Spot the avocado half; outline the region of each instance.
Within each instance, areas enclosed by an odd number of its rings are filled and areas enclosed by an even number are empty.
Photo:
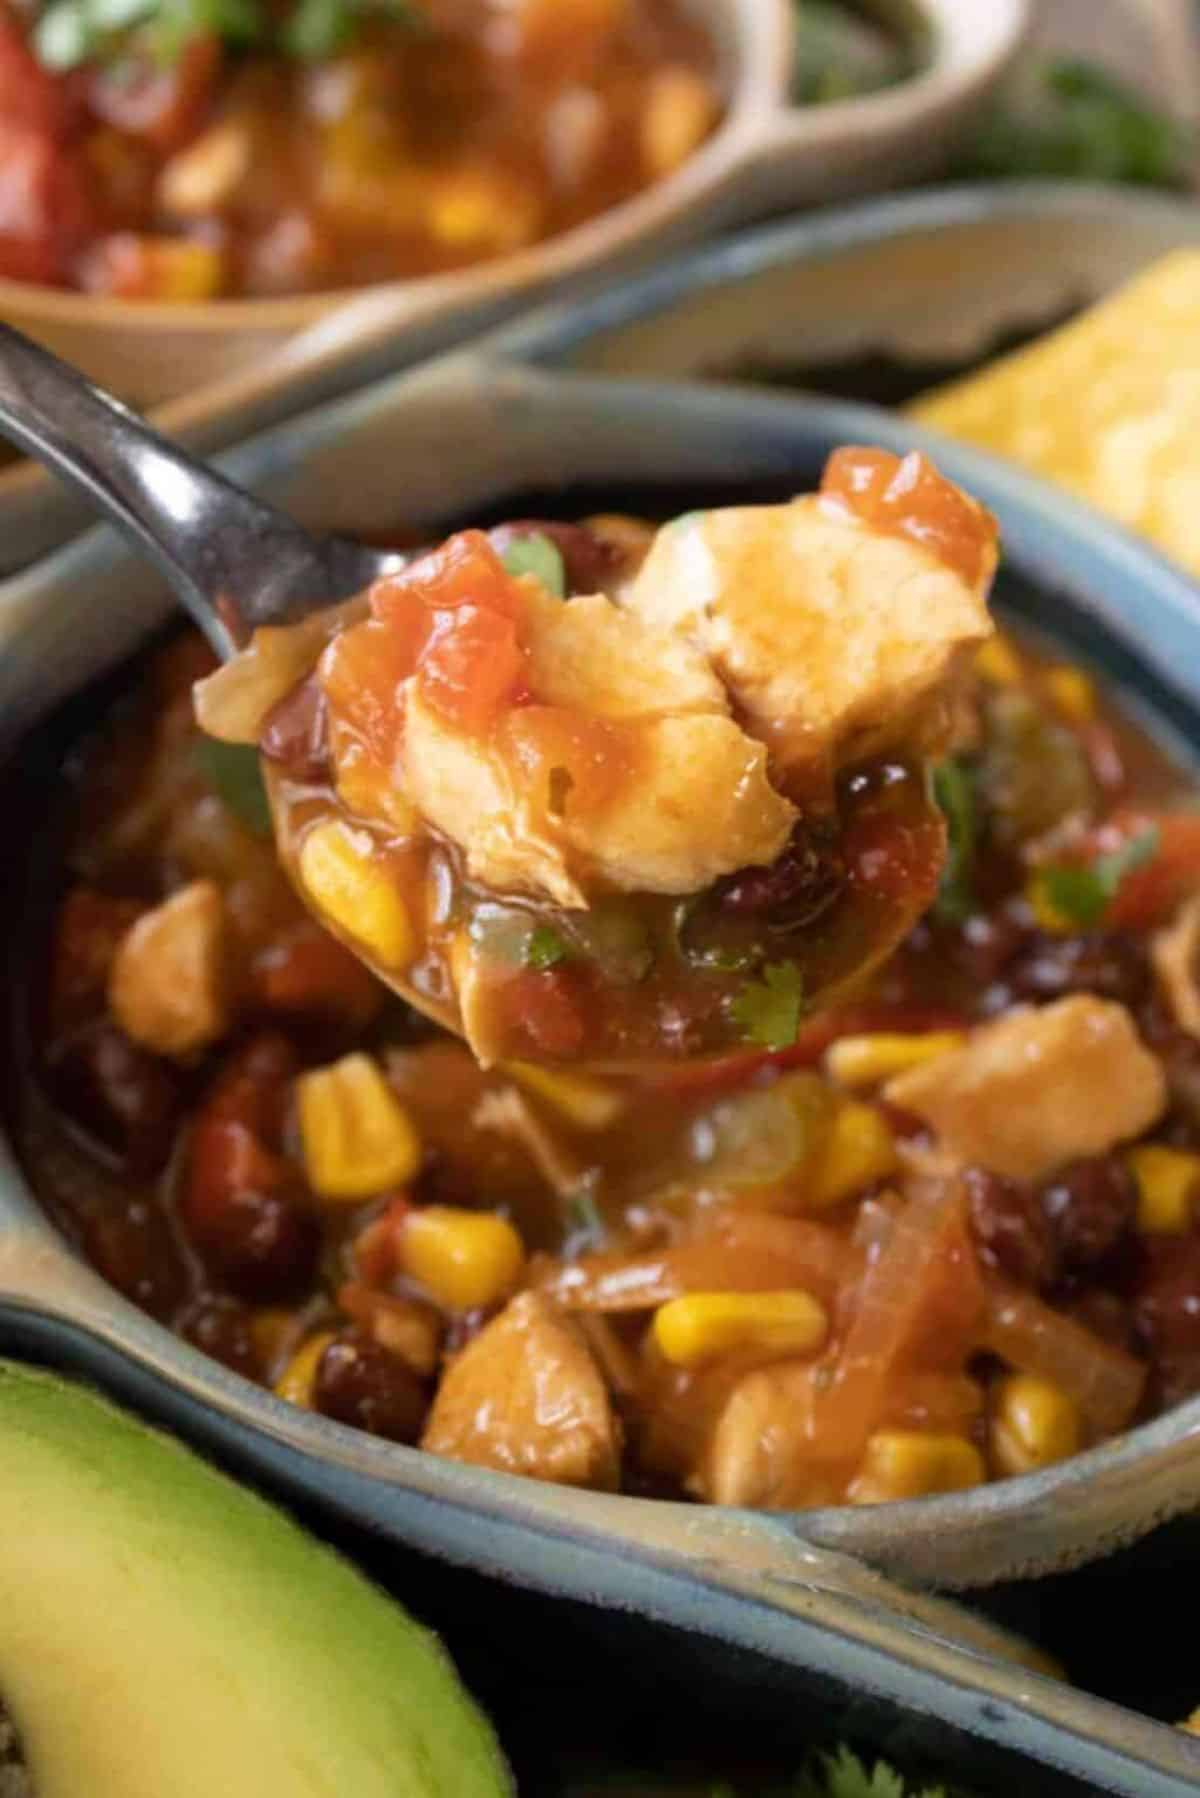
[[[439,1642],[338,1556],[318,1544],[272,1507],[217,1473],[172,1439],[147,1428],[87,1390],[41,1372],[0,1360],[0,1692],[18,1732],[36,1798],[444,1798],[507,1798],[513,1787],[490,1727],[464,1691]]]

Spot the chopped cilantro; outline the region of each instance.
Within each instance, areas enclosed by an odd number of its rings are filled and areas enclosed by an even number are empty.
[[[871,1768],[847,1748],[843,1747],[835,1753],[819,1756],[814,1766],[794,1789],[794,1798],[948,1798],[943,1787],[913,1787],[895,1770],[882,1761],[876,1761]]]
[[[978,832],[978,810],[975,778],[972,768],[960,759],[950,758],[936,767],[933,774],[934,799],[945,816],[947,827],[947,857],[934,910],[937,916],[948,922],[961,923],[975,908],[973,881]]]
[[[579,1187],[565,1203],[565,1221],[572,1253],[596,1246],[603,1239],[605,1232],[605,1222],[593,1192],[587,1185]]]
[[[539,972],[551,969],[567,958],[570,952],[569,945],[555,930],[545,925],[538,925],[532,930],[524,947],[523,958],[526,967]]]
[[[505,551],[502,559],[506,572],[515,577],[531,575],[551,593],[561,599],[566,598],[567,586],[565,564],[561,551],[551,538],[540,532],[514,538]]]
[[[955,173],[968,178],[1063,177],[1167,187],[1185,186],[1192,146],[1189,130],[1100,65],[1081,59],[1051,59],[1043,63],[1023,86],[1018,98],[1001,102],[986,114]]]
[[[1084,866],[1059,865],[1043,868],[1036,879],[1039,893],[1051,909],[1072,924],[1087,929],[1100,924],[1126,877],[1154,858],[1160,846],[1160,833],[1156,827],[1150,827],[1113,851]]]
[[[794,963],[781,962],[765,965],[760,979],[746,983],[733,1001],[731,1015],[747,1041],[772,1050],[783,1050],[795,1042],[803,1009],[803,982],[800,970]]]
[[[278,43],[286,53],[305,61],[327,57],[346,46],[370,17],[416,27],[420,17],[410,0],[300,0],[284,23],[277,26],[264,0],[55,0],[42,11],[32,35],[35,52],[44,66],[62,71],[91,60],[119,61],[134,45],[165,65],[175,62],[188,42],[212,36],[233,47],[266,47]]]
[[[273,831],[271,811],[256,749],[250,745],[228,743],[202,735],[196,742],[196,758],[203,776],[226,807],[244,826],[256,835],[270,837]]]

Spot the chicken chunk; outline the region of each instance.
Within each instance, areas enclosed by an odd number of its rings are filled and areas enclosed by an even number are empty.
[[[944,1148],[962,1161],[1014,1179],[1039,1180],[1073,1159],[1100,1155],[1141,1134],[1160,1117],[1167,1103],[1166,1081],[1159,1062],[1144,1046],[1125,1007],[1087,995],[1076,995],[1042,1008],[1020,1007],[974,1032],[963,1047],[893,1078],[884,1089],[885,1100],[924,1119],[938,1135]]]
[[[907,748],[930,754],[945,746],[954,719],[955,674],[965,671],[972,653],[992,632],[985,599],[994,567],[994,553],[974,586],[914,539],[886,534],[815,497],[807,495],[787,505],[717,510],[679,521],[663,529],[624,602],[635,617],[661,631],[680,630],[710,658],[752,734],[767,737],[788,765],[842,763],[881,751]]]
[[[620,1433],[603,1379],[580,1333],[551,1303],[537,1292],[520,1293],[451,1363],[438,1390],[421,1445],[428,1451],[464,1462],[568,1485],[615,1491],[619,1479]]]
[[[1200,895],[1186,900],[1170,923],[1155,933],[1151,943],[1151,960],[1162,993],[1177,1024],[1190,1035],[1200,1036]]]
[[[131,1039],[162,1055],[184,1059],[221,1038],[229,1027],[227,924],[221,890],[210,880],[196,880],[141,917],[122,939],[110,971],[108,995],[113,1016]]]
[[[599,801],[575,803],[570,783],[558,795],[514,765],[499,743],[459,733],[412,689],[407,705],[405,775],[410,799],[434,826],[465,848],[470,876],[495,890],[546,896],[563,907],[582,908],[588,886],[598,884],[619,890],[688,894],[743,866],[772,863],[783,849],[798,814],[768,780],[767,751],[733,722],[724,688],[700,653],[685,641],[643,626],[597,594],[562,603],[540,589],[529,589],[530,685],[542,705],[636,729],[627,739],[634,769]]]
[[[704,1502],[763,1509],[797,1508],[839,1502],[845,1470],[819,1460],[812,1454],[814,1370],[809,1363],[788,1363],[747,1373],[734,1388],[718,1416],[706,1453],[688,1485]]]

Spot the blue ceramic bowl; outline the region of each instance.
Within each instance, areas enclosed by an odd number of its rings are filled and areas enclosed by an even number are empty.
[[[966,1610],[923,1595],[918,1586],[968,1587],[1077,1564],[1200,1502],[1200,1401],[1045,1473],[954,1496],[883,1507],[769,1516],[569,1491],[451,1463],[366,1436],[286,1405],[199,1354],[130,1306],[76,1259],[39,1210],[11,1156],[0,1146],[0,1337],[4,1344],[86,1373],[252,1474],[395,1539],[543,1591],[667,1620],[890,1704],[937,1715],[952,1729],[1016,1747],[1101,1788],[1150,1798],[1200,1789],[1200,1743],[1064,1688],[1006,1657],[1008,1644]],[[1185,753],[1200,742],[1200,597],[1184,576],[1093,514],[1004,466],[860,406],[581,373],[553,365],[584,342],[571,320],[548,318],[304,419],[227,459],[230,472],[315,522],[379,528],[400,518],[431,527],[501,505],[579,507],[742,491],[789,493],[813,482],[828,451],[845,440],[924,448],[999,514],[1007,554],[1000,599],[1095,661]],[[166,615],[152,577],[102,531],[0,589],[0,716],[15,794],[39,780],[36,744],[52,707],[111,667]],[[707,279],[778,281],[805,247],[775,232],[702,261]],[[11,849],[10,901],[19,909],[21,856]],[[672,277],[674,299],[694,297],[694,274]],[[640,289],[644,326],[662,288]],[[632,319],[628,293],[609,307]]]

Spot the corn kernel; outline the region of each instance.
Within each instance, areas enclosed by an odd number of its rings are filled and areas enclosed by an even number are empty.
[[[937,1059],[962,1047],[966,1039],[961,1031],[943,1031],[911,1034],[883,1033],[845,1037],[834,1043],[827,1052],[825,1062],[826,1071],[838,1084],[851,1089],[867,1088],[878,1085],[894,1076]]]
[[[1048,670],[1045,677],[1046,687],[1055,705],[1072,723],[1085,724],[1095,717],[1097,702],[1095,683],[1087,673],[1071,665],[1062,665]]]
[[[850,1503],[875,1504],[969,1489],[983,1483],[987,1473],[979,1450],[964,1437],[899,1430],[877,1432],[868,1439],[860,1470],[849,1491]]]
[[[1145,1145],[1131,1151],[1125,1159],[1138,1188],[1136,1227],[1145,1234],[1184,1234],[1192,1223],[1196,1193],[1200,1190],[1200,1155],[1160,1145]]]
[[[362,1052],[351,1054],[331,1066],[304,1075],[297,1084],[300,1131],[307,1177],[315,1192],[327,1199],[357,1201],[409,1181],[419,1168],[422,1148],[410,1118],[375,1062]]]
[[[691,1293],[661,1305],[653,1317],[654,1342],[666,1360],[680,1367],[695,1368],[728,1353],[752,1353],[771,1359],[810,1354],[820,1347],[828,1332],[828,1318],[822,1305],[804,1290],[768,1292],[725,1292]]]
[[[470,168],[444,175],[429,185],[427,196],[427,228],[438,241],[452,249],[485,248],[501,253],[517,251],[535,241],[542,228],[542,205],[533,186],[494,170]]]
[[[1189,1733],[1200,1735],[1200,1707],[1178,1726]]]
[[[709,132],[716,116],[716,99],[710,84],[699,74],[687,68],[669,66],[660,70],[651,82],[641,124],[641,148],[643,164],[652,178],[661,178],[673,172],[697,149]]]
[[[334,1339],[333,1332],[324,1331],[309,1337],[295,1353],[273,1387],[276,1396],[298,1406],[311,1409],[317,1371],[322,1355]]]
[[[624,1107],[625,1100],[613,1085],[590,1077],[562,1073],[516,1060],[505,1065],[505,1071],[529,1092],[544,1100],[579,1129],[601,1131],[613,1123]]]
[[[334,820],[316,825],[305,838],[300,853],[299,870],[304,889],[330,921],[360,947],[382,968],[400,969],[410,964],[416,947],[406,904],[390,879],[372,858],[369,837]]]
[[[431,1206],[413,1211],[406,1222],[401,1242],[400,1260],[404,1272],[419,1283],[435,1300],[450,1309],[467,1311],[494,1304],[516,1285],[525,1262],[522,1241],[511,1223],[496,1214],[451,1207]]]
[[[147,297],[174,302],[196,302],[212,299],[220,293],[224,278],[224,264],[220,250],[206,244],[164,238],[150,241],[147,247],[150,292]]]
[[[1055,1463],[1078,1452],[1082,1438],[1079,1408],[1068,1394],[1050,1380],[1027,1374],[1011,1374],[998,1383],[989,1430],[989,1450],[995,1469],[1005,1475],[1023,1474]]]
[[[1049,934],[1062,935],[1075,935],[1079,929],[1078,924],[1056,906],[1047,892],[1040,873],[1036,872],[1026,884],[1025,897],[1038,927]]]
[[[975,657],[975,671],[983,679],[994,685],[1018,685],[1022,678],[1022,669],[1020,661],[1012,647],[1002,635],[996,634],[982,645]]]
[[[805,1202],[814,1209],[832,1206],[895,1172],[898,1162],[893,1136],[886,1119],[876,1107],[857,1101],[847,1101],[837,1109],[818,1161],[807,1177],[804,1192]]]

